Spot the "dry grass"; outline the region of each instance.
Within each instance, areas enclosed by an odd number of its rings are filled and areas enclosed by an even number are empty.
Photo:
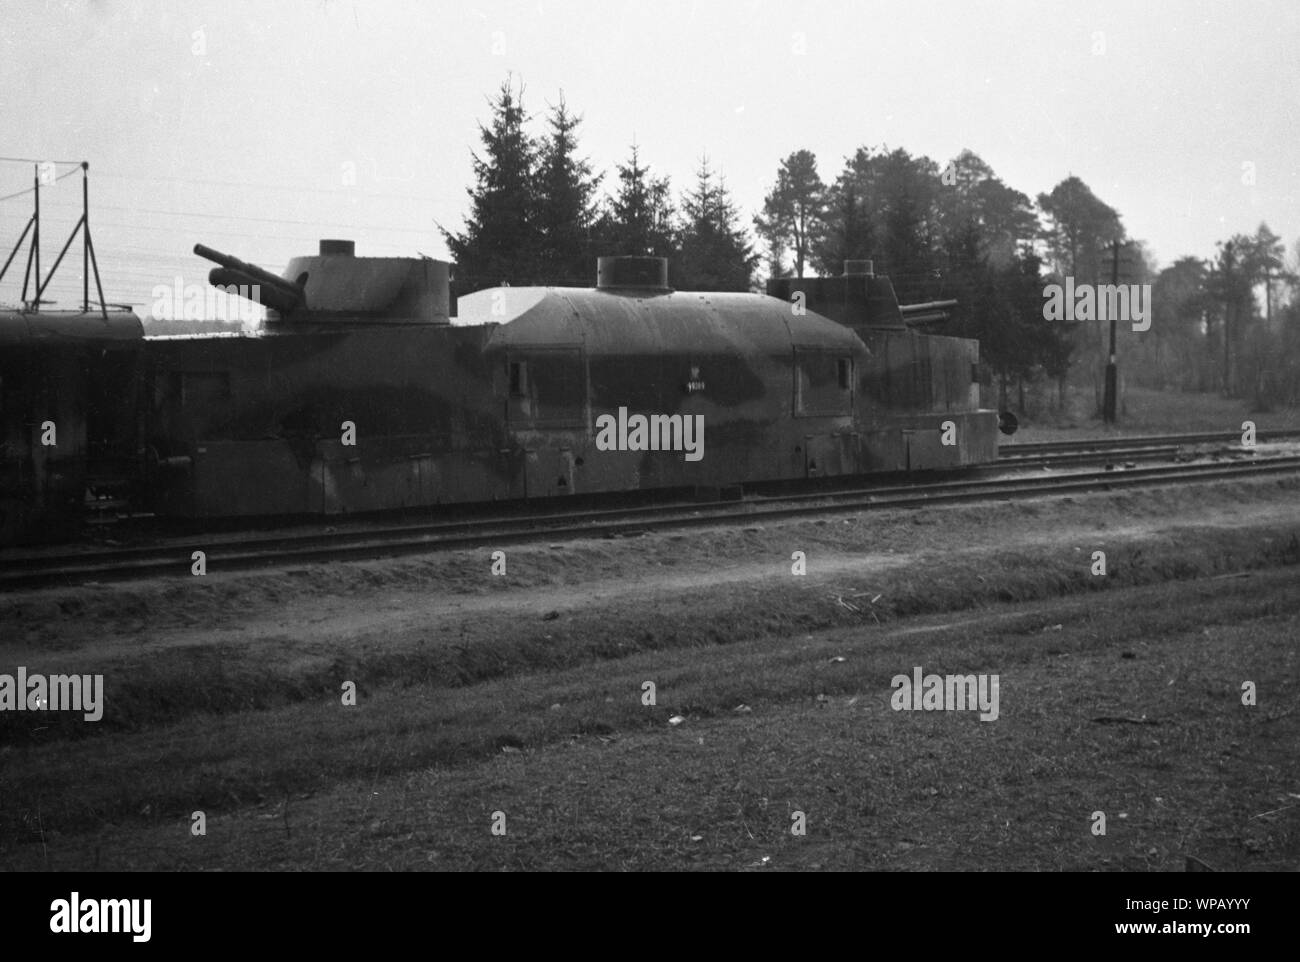
[[[270,743],[297,735],[296,764],[318,764],[321,789],[267,783],[262,794],[222,801],[193,793],[181,811],[159,813],[148,790],[132,796],[148,813],[78,838],[45,828],[52,867],[261,868],[903,868],[1110,869],[1179,868],[1189,852],[1220,868],[1288,869],[1300,861],[1300,819],[1286,805],[1297,788],[1298,666],[1289,638],[1300,624],[1300,593],[1286,571],[1216,582],[1136,589],[981,613],[954,623],[910,625],[908,632],[856,627],[778,643],[771,639],[682,652],[651,653],[565,672],[543,672],[454,692],[423,688],[378,691],[353,713],[324,707],[258,720]],[[892,712],[888,679],[916,665],[935,672],[992,672],[1001,675],[1001,718],[984,724],[972,714]],[[230,774],[253,763],[237,732],[219,724],[208,737],[172,742],[172,764],[197,758]],[[422,753],[460,737],[467,754],[430,765]],[[208,837],[192,839],[185,830],[190,806],[208,811]],[[1244,678],[1260,684],[1260,705],[1244,709],[1237,694]],[[642,706],[639,683],[648,677],[658,683],[658,706]],[[1092,837],[1088,819],[1096,809],[1108,813],[1108,835]],[[10,853],[20,866],[36,867],[40,849],[30,845]],[[793,811],[805,812],[810,832],[800,839],[788,832]],[[1152,725],[1099,724],[1106,716],[1145,717]],[[506,837],[489,834],[493,811],[506,814]],[[337,752],[366,762],[340,771]]]
[[[46,604],[54,627],[29,632],[31,650],[109,673],[106,720],[91,727],[32,713],[0,715],[0,865],[68,867],[381,868],[639,867],[1176,868],[1184,851],[1226,868],[1297,866],[1296,815],[1284,798],[1298,792],[1295,629],[1300,617],[1295,481],[1007,506],[815,522],[510,553],[514,585],[499,587],[452,565],[440,586],[430,572],[450,559],[366,566],[343,600],[352,605],[407,583],[478,605],[460,614],[304,647],[303,632],[240,638],[239,614],[293,595],[295,577],[219,580],[187,593],[163,584],[87,594],[36,593],[7,602],[29,619]],[[991,724],[961,713],[893,713],[888,680],[918,664],[928,672],[994,672],[1002,677],[1002,719]],[[221,610],[227,643],[100,655],[89,638],[57,641],[59,626],[112,617],[114,596],[133,599],[125,625],[200,622]],[[619,576],[650,581],[668,569],[692,586],[637,594],[583,595],[582,586]],[[326,598],[350,565],[303,572],[304,596]],[[1090,576],[1087,551],[1100,542],[1108,551],[1108,577]],[[1242,709],[1236,693],[1243,678],[1260,684],[1259,708]],[[788,576],[790,546],[809,551],[809,577]],[[1091,837],[1086,818],[1100,808],[1110,818],[1107,838]],[[208,813],[208,837],[193,839],[186,828],[192,810]],[[1092,717],[1145,715],[1159,725],[1097,724]],[[358,681],[360,705],[339,705],[339,681]],[[779,575],[730,567],[770,554]],[[791,811],[808,813],[808,837],[789,835]],[[488,833],[491,812],[507,813],[505,838]],[[1165,518],[1152,529],[1127,530],[1125,518]],[[643,681],[656,682],[658,705],[641,704]]]

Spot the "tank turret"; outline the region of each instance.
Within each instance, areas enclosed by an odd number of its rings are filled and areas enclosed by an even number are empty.
[[[238,294],[281,314],[289,314],[304,304],[305,296],[301,277],[296,283],[277,276],[268,271],[201,244],[196,244],[193,250],[195,254],[221,265],[209,272],[209,283],[220,288],[236,287]]]
[[[318,254],[292,258],[282,277],[197,243],[193,252],[220,265],[209,273],[209,283],[224,287],[235,286],[236,292],[269,308],[269,323],[293,323],[304,322],[449,323],[450,309],[449,278],[450,264],[429,258],[357,257],[352,240],[321,240]]]
[[[955,300],[934,301],[921,304],[900,305],[890,278],[875,275],[872,260],[850,260],[845,262],[843,275],[835,277],[799,278],[774,278],[767,282],[766,290],[769,295],[790,301],[802,294],[804,308],[853,328],[904,329],[909,326],[920,326],[945,320],[957,304]]]

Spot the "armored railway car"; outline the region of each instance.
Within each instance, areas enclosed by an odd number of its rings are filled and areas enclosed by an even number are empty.
[[[86,512],[125,505],[142,479],[143,462],[140,438],[143,327],[137,315],[126,311],[83,312],[16,310],[0,310],[0,545],[29,540],[57,540],[71,535]]]
[[[656,258],[600,258],[595,288],[501,287],[450,300],[448,264],[427,258],[359,258],[348,241],[322,241],[319,254],[292,260],[281,277],[198,244],[195,252],[217,262],[208,279],[260,301],[269,311],[261,330],[245,336],[193,335],[142,338],[126,320],[119,340],[59,355],[68,384],[55,419],[71,418],[69,456],[87,456],[84,469],[41,478],[9,459],[13,445],[32,453],[32,430],[52,410],[39,392],[17,387],[22,424],[6,432],[4,512],[16,520],[55,487],[64,510],[76,507],[76,489],[93,481],[94,438],[108,439],[117,473],[147,511],[185,518],[325,515],[443,504],[959,467],[996,458],[997,413],[980,409],[973,374],[979,346],[972,340],[929,336],[911,328],[886,279],[852,268],[841,278],[773,282],[767,294],[675,292],[666,286],[666,262]],[[31,529],[30,518],[3,527],[8,541]],[[626,431],[639,416],[663,437]],[[601,428],[618,423],[618,444]],[[698,426],[698,438],[684,435],[683,426]]]

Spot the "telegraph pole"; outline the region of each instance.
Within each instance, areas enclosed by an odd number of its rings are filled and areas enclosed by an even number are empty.
[[[1271,332],[1272,326],[1271,293],[1272,270],[1271,266],[1266,266],[1264,272],[1264,278],[1266,290],[1266,325]]]
[[[1223,330],[1223,397],[1232,398],[1231,381],[1231,331],[1235,328],[1235,324],[1230,324],[1233,304],[1235,283],[1233,274],[1235,266],[1235,255],[1232,242],[1230,240],[1224,247],[1225,252],[1223,278],[1226,297],[1224,307]]]
[[[1116,311],[1110,311],[1109,354],[1105,377],[1105,389],[1103,405],[1103,415],[1105,423],[1112,424],[1116,423],[1117,369],[1116,359],[1117,351],[1116,341],[1117,329]],[[1119,256],[1120,242],[1117,238],[1112,244],[1112,285],[1119,285]]]

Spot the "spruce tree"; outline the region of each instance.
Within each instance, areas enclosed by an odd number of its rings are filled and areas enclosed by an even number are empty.
[[[647,255],[674,258],[676,253],[673,241],[673,224],[674,212],[670,197],[669,179],[652,177],[648,167],[641,166],[638,147],[633,143],[628,163],[617,166],[619,184],[617,194],[610,198],[605,222],[604,241],[606,253],[614,255]]]
[[[593,175],[589,160],[577,158],[576,130],[582,118],[569,113],[562,94],[558,105],[552,107],[548,121],[551,128],[541,144],[536,175],[535,238],[539,252],[537,268],[540,279],[546,283],[564,286],[593,283],[597,251],[594,231],[598,216],[596,193],[602,175]]]
[[[537,215],[534,195],[538,147],[524,129],[528,119],[522,103],[523,87],[516,93],[508,77],[492,105],[493,116],[489,127],[479,124],[484,154],[473,154],[474,186],[466,189],[471,199],[471,211],[461,234],[441,230],[456,265],[456,287],[459,294],[505,283],[516,284],[533,282],[538,271]]]
[[[705,158],[701,163],[695,188],[682,199],[683,222],[679,234],[679,256],[673,270],[673,286],[683,290],[749,291],[759,259],[738,221],[738,212],[723,182],[715,177]]]

